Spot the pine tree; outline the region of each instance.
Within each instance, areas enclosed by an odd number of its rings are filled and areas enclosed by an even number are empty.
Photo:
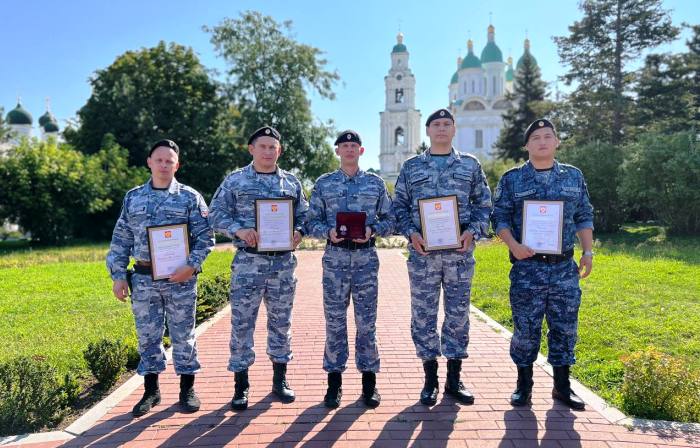
[[[513,105],[503,117],[504,125],[496,145],[497,149],[497,157],[501,159],[523,160],[527,158],[527,154],[523,149],[524,144],[523,139],[524,132],[530,123],[541,116],[546,84],[541,78],[540,69],[527,52],[522,64],[516,72],[514,82],[514,89],[512,93],[507,94],[506,98]]]

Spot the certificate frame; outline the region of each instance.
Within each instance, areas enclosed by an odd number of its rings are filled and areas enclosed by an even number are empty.
[[[419,199],[418,204],[421,228],[421,234],[423,239],[426,243],[425,250],[429,251],[447,249],[456,249],[461,247],[460,236],[461,238],[459,219],[459,209],[456,195],[450,195],[446,196],[439,196]],[[443,201],[449,201],[453,203],[455,229],[456,233],[455,235],[457,243],[453,244],[439,245],[428,246],[427,230],[426,227],[426,220],[424,212],[423,204],[428,203],[435,203]]]
[[[169,278],[171,274],[157,275],[158,269],[159,257],[155,256],[156,244],[154,241],[154,237],[155,233],[160,231],[167,232],[168,230],[181,229],[184,240],[182,244],[184,248],[184,257],[186,261],[189,256],[190,251],[189,246],[189,227],[187,223],[182,223],[180,224],[170,224],[150,226],[146,226],[149,252],[151,263],[151,276],[153,280],[160,280]]]
[[[294,235],[294,199],[290,198],[267,198],[263,199],[255,199],[255,229],[258,236],[258,240],[257,249],[260,251],[290,251],[294,249],[293,241]],[[261,233],[260,228],[261,220],[261,207],[269,204],[272,210],[274,205],[278,205],[285,202],[288,206],[289,214],[288,224],[290,238],[283,244],[272,246],[261,246],[260,241],[260,237]]]
[[[534,206],[538,208],[542,207],[546,207],[550,205],[559,205],[559,211],[557,219],[557,249],[553,250],[531,247],[537,254],[547,254],[562,255],[563,236],[563,214],[565,205],[565,201],[561,200],[523,200],[522,222],[521,243],[526,244],[525,242],[528,229],[527,227],[528,219],[528,210],[530,206]]]

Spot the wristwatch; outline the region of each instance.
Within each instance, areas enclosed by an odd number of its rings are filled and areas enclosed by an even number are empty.
[[[583,251],[582,256],[588,256],[592,257],[594,256],[594,252],[592,251]]]

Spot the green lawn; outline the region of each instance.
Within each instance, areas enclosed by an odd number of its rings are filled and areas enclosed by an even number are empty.
[[[620,405],[618,392],[623,373],[621,357],[652,344],[665,353],[683,357],[694,369],[700,369],[700,238],[667,238],[657,227],[631,227],[618,234],[598,236],[593,272],[589,278],[582,280],[583,297],[580,312],[579,339],[576,352],[578,362],[573,371],[581,381],[615,404]],[[482,244],[477,250],[477,267],[472,290],[472,303],[512,331],[512,321],[508,299],[508,275],[507,248],[502,243]],[[542,353],[547,353],[547,345],[543,335]]]
[[[105,243],[70,247],[32,250],[24,249],[16,250],[0,249],[0,316],[0,340],[4,341],[0,357],[0,362],[18,355],[38,355],[46,358],[62,372],[76,367],[86,371],[87,367],[82,358],[82,351],[89,343],[103,338],[135,340],[135,332],[129,304],[120,302],[113,297],[111,291],[112,283],[105,268],[104,259],[108,247]],[[228,271],[232,254],[228,252],[215,252],[205,261],[203,278]]]

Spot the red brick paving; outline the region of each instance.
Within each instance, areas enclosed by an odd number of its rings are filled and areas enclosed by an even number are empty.
[[[437,405],[431,408],[419,404],[417,399],[422,383],[422,371],[410,337],[410,295],[405,260],[400,250],[380,250],[380,293],[378,336],[382,363],[377,385],[383,398],[381,406],[374,410],[365,409],[358,399],[361,391],[360,374],[350,365],[344,376],[342,406],[333,412],[322,406],[327,377],[321,366],[324,343],[321,278],[321,252],[299,251],[298,286],[293,315],[293,350],[296,358],[289,366],[288,378],[297,393],[297,401],[286,405],[277,402],[269,393],[271,385],[271,364],[265,354],[266,332],[264,306],[260,314],[255,339],[258,360],[250,370],[251,390],[249,409],[243,412],[231,412],[229,405],[233,389],[233,374],[227,371],[230,322],[227,315],[199,337],[200,359],[204,369],[197,377],[196,387],[203,404],[199,413],[185,414],[177,409],[178,381],[170,365],[161,379],[162,403],[142,419],[133,419],[129,412],[142,393],[140,388],[113,409],[83,435],[63,445],[59,442],[25,445],[33,447],[166,447],[281,446],[398,447],[402,446],[519,448],[524,447],[633,447],[700,446],[700,434],[664,434],[634,430],[611,424],[595,410],[573,412],[550,399],[552,378],[540,367],[535,367],[535,387],[532,407],[515,409],[509,405],[509,396],[515,383],[516,371],[508,356],[508,341],[476,317],[471,320],[470,358],[463,365],[463,381],[476,395],[475,405],[462,406],[441,395]],[[442,359],[439,376],[444,379],[445,363]],[[354,326],[350,317],[349,335],[354,335]],[[351,343],[350,361],[355,358]]]

